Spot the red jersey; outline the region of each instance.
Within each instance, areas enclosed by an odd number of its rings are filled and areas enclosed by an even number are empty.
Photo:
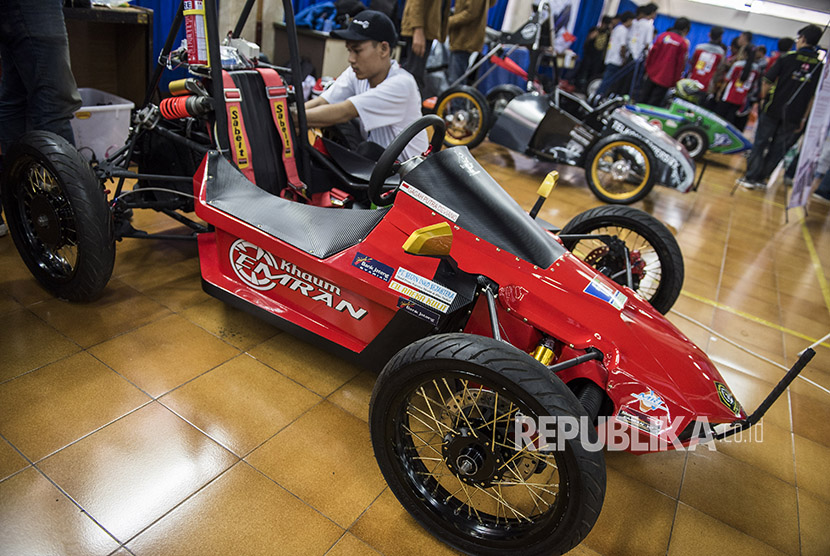
[[[764,72],[769,71],[777,60],[780,58],[781,54],[782,53],[778,51],[774,51],[771,56],[767,59],[766,68],[765,66]]]
[[[645,68],[649,79],[656,84],[666,88],[674,86],[681,77],[686,63],[688,48],[688,40],[673,31],[666,31],[658,36],[647,58]]]
[[[741,106],[745,103],[748,95],[758,77],[758,71],[754,66],[745,80],[741,81],[741,75],[746,64],[746,60],[739,60],[732,65],[725,77],[726,84],[721,99],[725,102],[736,105]]]
[[[717,69],[725,58],[726,54],[724,48],[719,45],[708,43],[698,44],[693,54],[691,61],[691,68],[688,77],[701,83],[704,90],[708,89],[710,83],[715,74]]]

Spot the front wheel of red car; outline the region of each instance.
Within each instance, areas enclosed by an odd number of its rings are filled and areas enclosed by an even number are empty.
[[[404,348],[386,365],[374,388],[370,408],[370,431],[375,455],[384,477],[400,503],[425,529],[453,548],[475,555],[539,555],[562,554],[577,545],[589,532],[599,516],[604,497],[606,474],[602,450],[588,450],[583,442],[594,442],[597,434],[578,400],[564,383],[526,353],[493,338],[456,333],[427,337]],[[560,433],[567,422],[577,427],[576,438],[552,435],[556,440],[546,443],[536,435],[523,434],[545,420]]]
[[[89,165],[72,145],[63,138],[52,133],[39,131],[29,133],[11,147],[4,160],[2,182],[3,205],[13,240],[22,259],[38,282],[56,297],[72,301],[91,301],[100,296],[112,273],[115,256],[112,220],[103,188]]]

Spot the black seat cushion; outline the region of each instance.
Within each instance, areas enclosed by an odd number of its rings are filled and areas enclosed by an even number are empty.
[[[326,208],[302,204],[277,197],[261,189],[251,182],[226,159],[217,152],[213,151],[208,154],[206,190],[206,201],[208,205],[248,223],[277,238],[305,252],[320,258],[325,258],[357,244],[379,223],[388,209],[370,210]]]

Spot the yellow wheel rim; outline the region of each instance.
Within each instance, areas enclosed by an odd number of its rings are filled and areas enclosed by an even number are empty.
[[[620,200],[630,199],[638,194],[648,185],[651,169],[648,157],[642,148],[635,144],[624,141],[616,141],[605,145],[593,159],[591,167],[591,176],[594,185],[600,193],[611,199]]]
[[[478,136],[484,125],[482,104],[473,96],[463,91],[448,94],[438,105],[434,112],[448,124],[444,142],[452,146],[464,146],[470,144],[474,138]]]

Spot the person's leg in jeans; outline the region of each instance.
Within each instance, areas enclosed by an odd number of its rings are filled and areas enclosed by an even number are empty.
[[[403,69],[407,70],[415,79],[419,89],[422,99],[426,98],[427,91],[425,85],[424,76],[427,59],[431,51],[432,44],[432,40],[427,40],[425,46],[424,56],[417,56],[412,50],[412,37],[406,37],[407,51],[406,59],[402,65]]]
[[[466,51],[451,51],[448,70],[448,80],[451,85],[464,74],[467,69],[470,56],[471,53]],[[464,82],[459,85],[465,84]]]
[[[613,85],[621,66],[611,64],[607,64],[603,75],[603,79],[598,90],[599,94],[606,95],[610,93]]]
[[[787,151],[794,142],[795,130],[791,127],[787,128],[781,125],[775,134],[768,150],[767,156],[763,159],[762,173],[758,181],[762,182],[766,182],[779,163],[784,157]]]
[[[745,180],[756,182],[761,180],[764,170],[764,160],[766,156],[766,152],[772,141],[777,131],[779,121],[762,114],[759,118],[752,150],[747,162],[747,169],[745,175]]]

